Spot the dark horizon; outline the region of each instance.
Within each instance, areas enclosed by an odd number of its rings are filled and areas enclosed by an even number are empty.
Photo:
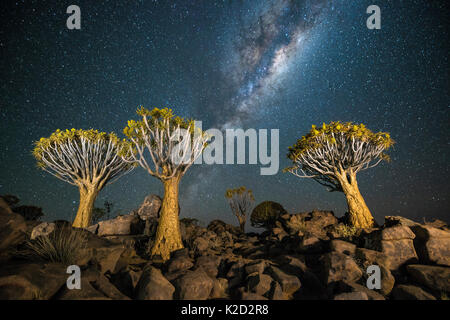
[[[54,4],[33,1],[25,3],[7,1],[1,13],[0,42],[2,56],[0,69],[2,77],[0,111],[0,195],[11,194],[18,196],[21,204],[43,207],[45,221],[60,219],[73,220],[78,206],[79,195],[77,189],[38,169],[31,153],[34,141],[48,136],[57,129],[93,128],[122,135],[128,119],[137,119],[135,111],[138,106],[168,106],[177,114],[203,121],[204,129],[226,127],[280,129],[280,170],[276,175],[261,176],[259,165],[194,165],[181,181],[180,192],[181,217],[191,217],[207,223],[216,218],[237,225],[224,196],[226,189],[244,185],[252,190],[257,204],[266,200],[280,202],[289,213],[309,211],[313,209],[332,210],[339,218],[347,209],[344,193],[331,193],[312,179],[301,179],[280,171],[291,164],[286,156],[289,147],[312,127],[336,120],[364,123],[371,131],[389,131],[396,143],[389,153],[393,161],[359,173],[358,180],[361,192],[376,221],[383,223],[383,216],[400,215],[420,222],[434,218],[450,222],[449,207],[449,79],[447,7],[439,2],[412,1],[407,3],[379,1],[382,17],[380,30],[368,30],[366,25],[368,1],[312,1],[235,2],[203,1],[188,5],[184,1],[119,3],[78,1],[82,19],[81,30],[68,30],[66,9],[71,3],[64,1]],[[163,195],[163,185],[140,167],[101,191],[95,206],[102,206],[105,200],[113,202],[118,213],[125,214],[138,207],[149,193]]]

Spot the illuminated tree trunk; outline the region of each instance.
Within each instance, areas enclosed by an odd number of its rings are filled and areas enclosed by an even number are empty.
[[[83,228],[87,228],[91,223],[93,209],[94,205],[98,192],[94,187],[90,186],[90,187],[79,187],[80,195],[80,202],[76,217],[73,223],[72,227]]]
[[[374,223],[374,219],[361,194],[359,190],[358,185],[356,179],[356,174],[351,171],[349,175],[350,179],[347,178],[347,173],[344,172],[339,178],[343,191],[346,197],[348,206],[349,214],[350,224],[358,228],[368,228],[373,227]]]
[[[181,236],[179,218],[178,219],[179,209],[178,197],[179,189],[179,178],[175,177],[164,181],[164,197],[162,203],[155,240],[151,253],[152,256],[156,255],[160,255],[164,261],[170,259],[170,253],[179,249],[183,248],[183,245]]]

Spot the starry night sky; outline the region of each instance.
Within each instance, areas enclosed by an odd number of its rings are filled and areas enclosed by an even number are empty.
[[[44,220],[73,219],[78,205],[79,195],[76,188],[38,169],[31,153],[33,142],[59,128],[92,128],[121,134],[128,119],[137,119],[135,111],[138,106],[169,106],[178,114],[203,121],[203,128],[276,128],[280,130],[280,172],[272,176],[260,176],[260,165],[193,165],[182,180],[180,195],[181,217],[195,217],[206,223],[216,218],[237,224],[223,195],[227,188],[244,185],[253,190],[257,203],[266,200],[279,201],[290,213],[315,209],[331,209],[340,217],[347,210],[343,193],[331,193],[313,180],[298,178],[281,170],[290,164],[286,158],[287,148],[310,129],[311,125],[335,120],[362,122],[375,131],[388,131],[397,142],[390,154],[393,161],[360,173],[358,177],[360,189],[376,220],[382,223],[385,215],[400,215],[419,220],[435,218],[450,220],[449,199],[449,49],[448,7],[441,1],[333,1],[315,0],[282,1],[101,1],[38,1],[2,1],[0,39],[0,194],[16,194],[24,204],[41,206],[46,214]],[[113,202],[118,213],[124,214],[138,207],[146,195],[153,193],[162,194],[162,184],[139,168],[101,191],[96,203],[100,207],[105,200]],[[376,3],[381,9],[381,30],[369,30],[366,26],[366,7]],[[66,8],[75,3],[81,8],[81,30],[68,30]]]

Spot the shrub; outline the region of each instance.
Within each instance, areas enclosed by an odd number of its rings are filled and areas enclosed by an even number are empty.
[[[29,256],[36,257],[49,262],[58,262],[66,264],[72,264],[76,262],[80,255],[82,249],[86,247],[87,237],[83,231],[79,230],[74,230],[69,227],[62,227],[47,235],[38,237],[34,240],[31,240],[26,243],[27,252]]]
[[[255,207],[251,214],[250,220],[253,227],[261,227],[269,229],[275,225],[275,221],[282,215],[288,212],[283,208],[281,204],[271,201],[264,201]]]
[[[354,226],[352,226],[341,223],[335,227],[335,230],[339,237],[349,240],[351,240],[356,236],[359,234],[359,229]]]

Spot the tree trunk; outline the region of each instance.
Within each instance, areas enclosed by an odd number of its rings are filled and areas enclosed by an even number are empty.
[[[237,215],[240,227],[240,231],[243,233],[245,233],[245,229],[246,219],[245,215],[244,217]]]
[[[356,174],[352,172],[349,173],[350,181],[347,177],[347,173],[344,173],[339,179],[341,183],[342,188],[347,200],[348,207],[349,213],[350,224],[360,229],[373,227],[374,223],[374,219],[361,194],[359,190],[358,185],[356,179]]]
[[[94,205],[98,192],[94,187],[90,186],[90,187],[79,187],[80,195],[80,202],[76,217],[73,223],[72,227],[83,228],[87,228],[91,223],[93,209]]]
[[[164,261],[168,260],[170,257],[170,253],[179,249],[183,248],[180,229],[180,225],[178,216],[179,212],[178,196],[179,184],[180,179],[176,177],[166,181],[163,181],[164,185],[164,197],[162,202],[159,220],[154,243],[151,253],[152,256],[159,254]]]

